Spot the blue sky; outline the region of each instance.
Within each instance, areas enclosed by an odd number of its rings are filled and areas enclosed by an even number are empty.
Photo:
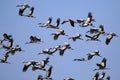
[[[74,62],[73,59],[76,58],[86,57],[86,54],[93,51],[93,50],[97,49],[100,51],[101,55],[107,58],[107,67],[111,67],[111,70],[106,70],[106,76],[109,75],[111,76],[111,80],[115,80],[119,79],[119,71],[120,63],[118,63],[120,54],[119,53],[120,51],[119,46],[120,38],[118,37],[113,38],[109,45],[106,45],[105,42],[106,37],[104,36],[100,36],[101,42],[95,42],[91,41],[87,42],[85,40],[85,33],[90,27],[83,28],[79,27],[76,23],[74,28],[72,27],[67,23],[63,25],[60,25],[61,28],[65,30],[66,34],[70,35],[71,36],[77,33],[83,34],[82,35],[83,41],[79,40],[75,42],[71,41],[73,40],[68,40],[68,37],[62,36],[61,35],[57,41],[53,41],[53,36],[49,35],[52,33],[57,31],[59,30],[52,29],[40,28],[38,25],[39,22],[44,22],[49,18],[47,17],[52,17],[53,19],[53,23],[52,21],[53,25],[57,18],[60,18],[62,22],[65,18],[66,19],[70,18],[74,20],[83,18],[84,20],[87,16],[88,12],[92,12],[93,16],[93,18],[97,21],[93,24],[97,27],[102,24],[104,27],[106,32],[113,32],[119,35],[120,36],[119,32],[120,30],[119,26],[120,16],[119,17],[120,12],[119,9],[120,5],[120,1],[118,0],[107,0],[103,1],[103,0],[98,1],[82,0],[29,0],[1,0],[0,3],[0,39],[2,39],[2,35],[3,33],[7,33],[13,35],[14,41],[14,45],[18,44],[19,45],[20,45],[25,52],[18,52],[14,55],[9,57],[8,60],[13,64],[0,64],[0,72],[1,70],[0,76],[1,80],[16,80],[14,79],[21,80],[36,80],[38,75],[41,74],[45,75],[45,72],[39,71],[40,70],[34,71],[30,70],[29,68],[27,72],[22,72],[23,65],[22,63],[23,61],[32,60],[39,61],[47,57],[49,55],[36,55],[43,49],[53,47],[57,45],[63,45],[65,41],[69,42],[74,49],[74,50],[66,50],[64,56],[59,56],[58,51],[54,56],[50,56],[50,64],[53,65],[53,72],[51,76],[52,76],[54,80],[62,80],[67,77],[71,77],[75,79],[76,80],[84,79],[85,80],[91,80],[94,75],[97,71],[91,71],[98,66],[95,64],[101,62],[102,58],[98,57],[94,57],[91,61],[85,62]],[[22,3],[27,3],[31,6],[35,6],[35,10],[33,14],[36,18],[34,18],[22,17],[18,15],[18,12],[19,8],[15,6]],[[29,35],[33,35],[41,37],[41,39],[46,43],[35,44],[31,44],[27,45],[24,43],[29,41]],[[1,59],[6,51],[3,48],[0,51],[0,57]]]

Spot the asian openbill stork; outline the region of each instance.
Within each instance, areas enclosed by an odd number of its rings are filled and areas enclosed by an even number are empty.
[[[12,64],[9,62],[7,62],[7,60],[9,56],[8,54],[5,54],[3,58],[1,60],[0,58],[0,63],[5,63]]]
[[[100,75],[98,80],[105,80],[103,79],[105,76],[105,72],[101,72],[103,73]]]
[[[32,15],[34,11],[34,7],[32,6],[28,12],[27,15],[25,15],[23,16],[35,18],[33,15],[32,17]]]
[[[31,61],[27,61],[25,62],[24,60],[23,64],[24,62],[24,66],[22,70],[24,72],[26,72],[28,68],[32,65],[32,66],[36,65],[37,62],[32,60]]]
[[[65,50],[69,49],[73,50],[73,48],[71,48],[70,44],[67,42],[65,42],[63,46],[60,46],[59,51],[59,55],[62,56],[64,55]]]
[[[46,27],[50,25],[52,21],[52,17],[49,17],[47,21],[44,23],[38,23],[39,27]]]
[[[43,80],[45,78],[41,75],[38,75],[38,76],[37,80]]]
[[[97,56],[102,57],[99,52],[99,50],[95,50],[92,52],[87,54],[88,56],[88,60],[90,60],[94,57],[92,56]]]
[[[21,16],[25,15],[23,14],[26,9],[26,8],[30,8],[31,7],[27,4],[25,3],[21,5],[17,5],[17,7],[21,7],[19,9],[19,15]]]
[[[78,40],[76,39],[83,40],[83,39],[79,37],[83,36],[80,34],[76,34],[73,36],[68,38],[68,39],[72,39],[74,41]]]
[[[66,34],[63,29],[59,29],[59,30],[60,31],[50,34],[55,36],[53,38],[55,39],[53,40],[57,40],[60,35],[69,36],[67,35]]]
[[[60,23],[60,18],[57,18],[56,23],[53,25],[51,24],[46,27],[48,28],[59,29],[59,27],[58,27]]]
[[[61,24],[63,24],[69,22],[72,27],[74,27],[74,25],[76,22],[75,21],[71,19],[66,19],[68,20],[64,20]]]
[[[99,72],[96,72],[96,73],[92,79],[93,80],[98,80],[99,76]]]
[[[110,32],[107,34],[106,41],[107,42],[105,42],[107,46],[109,44],[111,40],[114,36],[118,37],[118,35],[112,32]]]
[[[46,74],[45,79],[52,80],[51,76],[53,67],[54,66],[50,66],[46,72]]]
[[[102,63],[96,63],[96,64],[98,67],[98,69],[94,69],[93,71],[98,70],[105,70],[105,69],[109,70],[111,68],[106,68],[106,63],[107,59],[105,58],[103,58],[101,62]]]
[[[41,38],[34,36],[30,36],[29,40],[30,38],[30,41],[25,43],[26,44],[33,43],[44,42],[40,40],[42,39]]]
[[[86,20],[83,20],[82,24],[81,25],[82,27],[93,26],[94,27],[92,23],[92,21],[96,21],[91,17],[93,17],[91,12],[89,12]]]
[[[86,41],[101,41],[97,38],[101,35],[99,33],[97,34],[95,34],[92,36],[86,34],[85,36],[88,38]]]
[[[70,77],[63,79],[66,80],[76,80]]]

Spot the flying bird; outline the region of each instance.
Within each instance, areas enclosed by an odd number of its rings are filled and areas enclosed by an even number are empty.
[[[97,56],[102,57],[99,52],[99,50],[95,50],[92,52],[87,54],[88,56],[88,60],[90,60],[94,57],[92,56]]]
[[[114,36],[118,37],[118,35],[112,32],[110,32],[107,34],[106,41],[107,42],[105,42],[107,46],[109,44],[111,40]]]
[[[27,15],[25,15],[23,16],[35,18],[36,17],[32,16],[32,15],[34,11],[34,7],[31,7],[30,10],[29,10]]]
[[[103,79],[105,76],[105,72],[101,72],[103,73],[100,75],[98,80],[105,80]]]
[[[82,40],[84,39],[80,38],[82,35],[81,34],[77,34],[73,36],[68,38],[69,39],[73,39],[71,40],[76,41],[77,39]]]
[[[84,35],[88,38],[86,41],[100,41],[98,38],[100,34],[96,34],[92,36],[88,35]]]
[[[81,58],[79,59],[74,59],[74,61],[86,61],[85,58]]]
[[[93,71],[98,70],[105,70],[105,69],[109,70],[111,68],[106,68],[106,63],[107,59],[105,58],[103,58],[101,62],[102,63],[98,63],[96,64],[98,67],[98,69],[94,69]]]
[[[69,22],[72,27],[74,27],[74,25],[76,22],[71,19],[67,19],[69,20],[65,20],[60,24],[63,24]]]
[[[107,75],[106,80],[110,80],[110,76],[108,76]]]
[[[23,14],[26,9],[31,7],[27,4],[25,3],[21,5],[17,5],[17,7],[21,7],[19,9],[19,15],[21,16],[25,15]]]
[[[37,24],[41,27],[46,27],[50,25],[52,21],[52,17],[49,17],[47,21],[44,23],[39,23]]]
[[[98,80],[99,74],[99,72],[96,72],[96,73],[92,79],[93,80]]]
[[[3,58],[1,60],[0,58],[0,63],[5,63],[12,64],[9,62],[7,62],[7,60],[9,56],[10,55],[5,54]]]
[[[70,77],[63,79],[66,80],[76,80]]]

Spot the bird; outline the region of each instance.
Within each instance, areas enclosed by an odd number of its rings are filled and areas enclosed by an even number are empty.
[[[92,56],[97,56],[102,57],[99,52],[99,50],[95,50],[92,52],[87,54],[88,56],[88,60],[90,60],[94,57]]]
[[[81,24],[82,27],[93,26],[94,27],[92,23],[93,22],[95,22],[95,19],[91,18],[93,17],[91,12],[88,12],[88,15],[86,20],[81,21],[80,20]]]
[[[59,27],[58,27],[60,23],[60,18],[57,18],[56,23],[53,25],[51,24],[46,27],[48,28],[59,29]]]
[[[43,80],[44,79],[42,75],[38,75],[37,80]]]
[[[45,48],[47,49],[43,49],[42,52],[38,53],[38,55],[43,54],[49,54],[50,56],[50,49],[52,48]]]
[[[53,40],[57,40],[60,35],[69,36],[67,35],[66,34],[63,29],[59,29],[59,30],[60,31],[50,34],[55,36],[53,38],[55,39]]]
[[[103,73],[99,76],[98,80],[105,80],[103,79],[105,76],[105,72],[101,72]]]
[[[68,20],[64,20],[61,24],[63,24],[69,22],[72,27],[74,27],[74,25],[76,22],[75,21],[71,19],[66,19]]]
[[[2,44],[2,47],[0,49],[4,48],[4,49],[8,50],[12,48],[13,44],[13,40],[14,41],[11,37],[8,41],[8,44],[6,45]]]
[[[1,60],[0,58],[0,63],[5,63],[12,64],[9,62],[7,62],[7,60],[9,56],[8,54],[5,54],[3,58]]]
[[[28,68],[32,65],[35,65],[36,63],[37,62],[32,60],[30,61],[24,61],[23,64],[24,62],[24,66],[22,70],[24,72],[26,72]]]
[[[41,42],[41,38],[34,36],[30,36],[29,40],[30,38],[30,41],[25,43],[26,44],[34,43],[43,42],[42,40]]]
[[[62,56],[63,56],[66,49],[70,49],[73,50],[73,48],[71,48],[70,44],[67,42],[65,42],[63,46],[60,46],[59,51],[59,55]]]
[[[76,80],[70,77],[63,79],[66,80]]]
[[[81,34],[77,34],[73,36],[68,38],[69,39],[73,39],[71,40],[76,41],[77,39],[82,40],[84,39],[80,38],[82,35]]]
[[[108,76],[107,75],[106,80],[110,80],[110,76]]]
[[[30,6],[26,3],[25,3],[21,5],[17,5],[17,7],[21,7],[19,9],[19,15],[21,16],[25,15],[23,14],[26,9],[26,8],[30,8]]]
[[[101,62],[102,63],[96,63],[96,64],[98,67],[98,69],[94,69],[93,71],[98,70],[106,70],[104,69],[110,70],[110,68],[106,68],[106,63],[107,59],[104,57]]]
[[[92,36],[86,34],[85,36],[88,38],[86,41],[101,41],[97,38],[101,35],[99,34],[99,33]]]
[[[114,36],[118,37],[118,35],[112,32],[109,32],[107,35],[105,43],[107,44],[105,45],[109,45],[109,44],[111,40]]]
[[[39,27],[46,27],[50,25],[52,21],[52,17],[49,17],[47,21],[44,23],[38,23]]]
[[[74,61],[86,61],[85,58],[81,58],[79,59],[74,59]]]
[[[34,7],[32,6],[28,12],[28,14],[23,16],[35,18],[36,17],[32,16],[32,15],[34,11]]]
[[[96,73],[92,79],[93,80],[98,80],[99,74],[99,72],[96,72]]]

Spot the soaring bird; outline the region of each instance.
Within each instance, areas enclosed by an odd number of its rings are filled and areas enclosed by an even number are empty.
[[[101,57],[100,52],[99,54],[99,50],[95,50],[92,52],[87,54],[88,56],[88,60],[90,60],[94,57],[92,56],[97,56]]]
[[[71,48],[70,44],[66,42],[65,42],[63,46],[60,46],[59,51],[60,56],[63,56],[65,51],[65,50],[69,49],[73,50],[73,48]]]
[[[8,54],[5,54],[3,58],[1,60],[0,58],[0,63],[5,63],[12,64],[9,62],[7,62],[7,60],[9,56]]]
[[[63,79],[66,80],[76,80],[70,77]]]
[[[66,34],[63,29],[59,29],[59,31],[51,34],[52,35],[54,35],[54,40],[57,40],[60,35],[69,36],[67,35]]]
[[[52,17],[49,17],[47,21],[44,23],[39,23],[37,24],[41,27],[46,27],[50,25],[52,21]]]
[[[99,74],[99,72],[96,72],[96,73],[92,79],[93,80],[98,80]]]
[[[118,35],[112,32],[110,32],[107,34],[106,41],[107,42],[105,42],[107,46],[109,44],[111,40],[114,36],[118,37]]]
[[[76,41],[78,39],[83,40],[83,39],[79,37],[83,36],[81,34],[77,34],[71,37],[68,38],[71,39],[74,41]]]
[[[100,34],[96,34],[92,36],[88,35],[84,35],[88,38],[86,41],[100,41],[98,38]]]
[[[106,68],[106,63],[107,59],[105,58],[103,58],[101,62],[102,63],[98,63],[96,64],[98,67],[98,69],[94,69],[93,71],[97,70],[101,70],[108,69],[109,70],[111,68]]]
[[[25,15],[23,16],[35,18],[36,17],[32,16],[32,15],[34,11],[34,7],[31,7],[30,10],[29,10],[27,15]]]
[[[80,23],[83,23],[81,25],[82,27],[93,26],[92,21],[94,21],[96,20],[91,17],[93,17],[91,12],[89,12],[86,20],[82,20],[84,21]]]
[[[36,62],[32,60],[30,61],[22,62],[24,63],[23,72],[26,72],[28,68],[32,65],[35,65],[36,63]]]
[[[38,75],[38,76],[37,80],[43,80],[44,79],[42,75]]]
[[[59,27],[58,27],[60,23],[60,18],[57,18],[56,23],[53,25],[51,24],[46,27],[48,28],[59,29]]]
[[[26,44],[33,43],[44,42],[40,40],[42,39],[41,38],[34,36],[30,36],[30,41],[25,43]]]
[[[71,19],[67,19],[69,20],[65,20],[60,24],[63,24],[67,22],[69,22],[72,27],[74,27],[74,25],[76,22]]]
[[[53,66],[50,66],[47,71],[46,74],[45,78],[49,80],[49,79],[52,80],[51,76],[52,72]]]
[[[25,15],[23,14],[26,9],[26,8],[30,8],[31,7],[27,4],[25,3],[21,5],[17,5],[17,7],[21,7],[19,9],[19,15],[21,16]]]

